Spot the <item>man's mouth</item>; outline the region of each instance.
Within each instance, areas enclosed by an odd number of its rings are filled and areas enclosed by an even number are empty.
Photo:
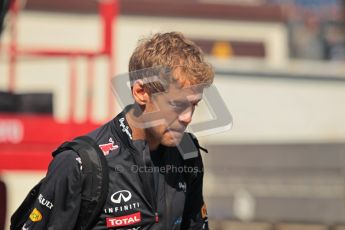
[[[168,129],[167,132],[169,133],[171,137],[177,141],[181,140],[183,136],[184,132],[185,129]]]
[[[186,129],[178,129],[172,128],[168,128],[169,133],[170,132],[173,132],[183,134],[185,130]]]

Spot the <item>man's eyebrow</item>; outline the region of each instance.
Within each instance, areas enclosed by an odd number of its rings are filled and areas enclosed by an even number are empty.
[[[199,99],[190,100],[186,99],[176,99],[170,101],[176,103],[189,104],[197,104],[202,100],[201,98]]]
[[[190,100],[189,103],[193,104],[197,104],[203,99],[201,98],[197,98],[199,99]]]
[[[188,97],[186,98],[181,98],[171,99],[170,101],[178,103],[187,103],[196,104],[200,102],[203,98],[202,97],[194,98],[189,99]]]

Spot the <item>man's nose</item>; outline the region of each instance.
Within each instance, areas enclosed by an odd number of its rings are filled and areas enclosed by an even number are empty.
[[[178,118],[180,122],[182,122],[188,124],[192,121],[193,112],[193,108],[189,108],[187,109],[180,114]]]

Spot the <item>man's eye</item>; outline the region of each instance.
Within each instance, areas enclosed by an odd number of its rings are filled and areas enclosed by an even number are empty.
[[[172,107],[177,108],[182,108],[184,105],[184,103],[174,102],[175,101],[170,101],[169,103]]]
[[[178,106],[176,102],[169,102],[169,104],[173,107],[177,107]]]

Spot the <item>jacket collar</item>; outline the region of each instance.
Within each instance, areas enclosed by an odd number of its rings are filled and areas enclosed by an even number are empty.
[[[141,152],[140,149],[147,147],[147,142],[142,140],[134,141],[137,143],[134,145],[132,137],[132,130],[127,121],[126,117],[126,113],[131,109],[133,105],[128,105],[115,117],[113,122],[115,130],[113,132],[117,133],[117,134],[123,142]],[[191,134],[185,133],[178,147],[172,147],[177,148],[181,155],[183,159],[193,158],[198,156],[199,148],[207,152],[207,150],[201,147],[198,142],[195,136]],[[159,146],[162,147],[164,146]]]
[[[131,109],[133,105],[127,105],[123,110],[123,111],[118,114],[113,120],[114,126],[115,126],[113,132],[115,132],[120,139],[129,146],[133,147],[140,152],[141,152],[141,150],[145,148],[146,145],[148,145],[146,140],[133,140],[132,130],[126,118],[126,116],[127,112]]]
[[[121,140],[127,142],[128,144],[132,142],[132,130],[128,123],[127,119],[126,118],[126,114],[131,107],[131,105],[130,105],[126,107],[113,119],[114,128],[115,128],[114,132],[119,136]]]

